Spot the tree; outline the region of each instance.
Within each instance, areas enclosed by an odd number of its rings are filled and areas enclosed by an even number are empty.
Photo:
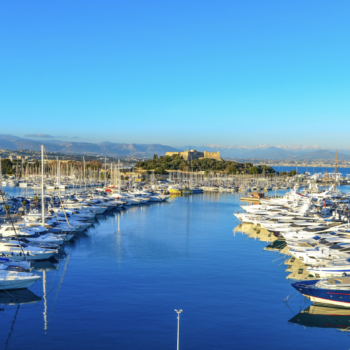
[[[295,176],[297,173],[297,171],[295,170],[293,170],[289,172],[289,176]]]
[[[265,173],[276,173],[271,167],[253,167],[252,163],[243,164],[232,161],[218,161],[214,159],[205,158],[195,159],[191,161],[187,161],[177,154],[170,156],[160,156],[154,155],[153,159],[149,159],[145,161],[138,162],[135,166],[141,169],[150,171],[153,170],[158,173],[164,173],[165,169],[172,170],[181,170],[185,171],[189,170],[194,171],[198,171],[221,172],[225,171],[231,173],[243,172],[245,169],[249,174],[251,168],[253,168],[252,173],[262,173],[263,169],[265,169]],[[161,172],[160,168],[164,169]]]
[[[4,205],[3,208],[3,210],[4,208],[7,214],[8,217],[9,213],[9,210],[12,208],[8,205]]]
[[[157,174],[165,174],[166,173],[164,168],[160,167],[158,167],[153,171]]]
[[[235,165],[229,165],[228,168],[227,167],[229,173],[235,174],[237,173],[237,169]]]
[[[154,153],[153,160],[158,160],[158,156],[159,155],[155,154]]]
[[[2,174],[13,174],[14,172],[12,168],[13,164],[10,159],[2,159],[1,162]]]
[[[26,212],[26,208],[27,202],[26,200],[23,200],[21,203],[23,207],[24,211],[24,214]]]
[[[259,172],[259,168],[254,166],[252,167],[250,167],[249,172],[252,174],[258,174]]]
[[[100,169],[102,166],[101,162],[98,160],[93,160],[89,162],[88,162],[86,166],[87,167],[88,167],[95,169]]]

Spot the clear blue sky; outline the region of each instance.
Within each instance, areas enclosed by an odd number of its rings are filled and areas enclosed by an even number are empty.
[[[161,143],[171,145],[238,144],[247,145],[264,144],[311,145],[316,144],[327,147],[350,147],[348,133],[350,129],[350,0],[303,0],[283,1],[255,0],[225,1],[187,0],[165,1],[69,0],[51,1],[23,0],[19,1],[1,1],[0,7],[0,132],[23,136],[29,134],[48,134],[67,140],[99,142]]]

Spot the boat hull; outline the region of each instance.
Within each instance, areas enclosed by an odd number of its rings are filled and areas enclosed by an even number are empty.
[[[38,254],[32,255],[33,254],[25,255],[25,256],[21,254],[17,253],[5,252],[0,252],[1,257],[3,257],[18,261],[27,260],[27,261],[32,260],[45,260],[51,258],[56,252],[57,251],[53,251],[51,252]]]
[[[349,276],[350,274],[350,267],[348,268],[339,269],[323,268],[313,268],[311,267],[306,270],[309,271],[309,274],[317,278],[326,278],[334,276],[336,277]]]
[[[304,281],[293,283],[292,286],[302,294],[313,302],[321,304],[338,305],[338,306],[350,308],[350,290],[338,289],[327,289],[315,288],[315,284],[320,280],[314,280],[310,281]]]
[[[169,193],[172,195],[181,195],[182,193],[182,191],[177,189],[169,189]]]
[[[26,288],[30,287],[32,284],[41,279],[41,277],[39,276],[31,276],[19,280],[15,280],[4,278],[6,279],[4,279],[0,277],[0,289],[5,290],[23,289]]]

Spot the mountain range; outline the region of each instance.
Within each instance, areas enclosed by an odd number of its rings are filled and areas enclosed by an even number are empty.
[[[222,158],[254,159],[276,160],[289,159],[293,159],[298,160],[302,159],[309,160],[320,160],[318,159],[328,160],[335,159],[336,155],[336,150],[328,150],[318,146],[278,146],[262,145],[250,147],[246,146],[232,146],[210,145],[206,145],[204,146],[186,146],[181,149],[187,149],[191,148],[200,151],[208,151],[215,152],[219,151]],[[338,160],[350,160],[350,150],[343,149],[338,151]]]
[[[328,160],[335,159],[335,150],[328,150],[319,146],[289,146],[283,145],[277,146],[265,145],[251,146],[231,146],[213,145],[209,144],[204,146],[189,146],[175,147],[159,144],[135,144],[104,142],[100,143],[78,142],[70,142],[53,139],[40,141],[6,134],[0,134],[0,149],[17,150],[26,150],[39,151],[42,144],[45,146],[46,151],[53,152],[58,152],[68,154],[103,155],[114,157],[151,157],[155,154],[161,156],[168,152],[182,151],[185,149],[195,149],[201,152],[205,150],[215,152],[219,151],[222,158],[259,159],[274,160],[291,159],[296,159],[316,160],[321,159]],[[350,160],[350,150],[342,149],[338,151],[338,160]]]
[[[46,151],[53,152],[58,152],[68,154],[104,155],[114,157],[118,156],[129,157],[133,156],[142,157],[150,157],[156,154],[163,155],[167,152],[175,152],[179,150],[169,146],[158,144],[135,144],[117,143],[105,142],[99,143],[77,142],[69,142],[58,140],[44,140],[40,141],[9,135],[0,134],[0,149],[17,150],[25,150],[40,151],[41,145],[44,145]]]

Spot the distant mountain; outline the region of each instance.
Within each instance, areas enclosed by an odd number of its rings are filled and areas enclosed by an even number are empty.
[[[52,139],[39,141],[10,135],[0,135],[0,149],[19,150],[30,150],[39,151],[42,143],[48,152],[57,152],[69,154],[104,155],[114,157],[129,157],[133,156],[140,157],[152,157],[154,153],[161,156],[168,152],[182,151],[186,149],[195,149],[199,151],[219,151],[222,158],[257,159],[274,160],[291,159],[299,159],[314,160],[321,159],[328,160],[335,159],[335,150],[327,150],[319,146],[303,146],[299,145],[295,146],[278,145],[280,146],[262,145],[254,146],[250,147],[246,146],[228,146],[216,145],[194,146],[174,147],[158,144],[132,144],[105,142],[99,143],[77,142],[70,142]],[[338,160],[350,160],[350,150],[339,150],[338,155]]]
[[[295,158],[296,154],[290,151],[283,149],[275,147],[270,147],[266,149],[257,149],[251,150],[242,154],[242,158],[250,158],[269,159],[278,159]]]
[[[205,146],[191,146],[191,148],[200,151],[208,150],[209,151],[220,152],[221,157],[226,158],[255,159],[277,160],[286,159],[325,159],[323,160],[331,159],[335,159],[335,150],[327,150],[318,146],[287,146],[283,145],[279,146],[259,145],[250,147],[246,146],[233,146],[211,145],[207,145]],[[350,160],[350,150],[338,150],[338,160]],[[185,146],[185,149],[189,149],[190,146]]]
[[[331,159],[335,160],[336,156],[336,152],[332,152],[327,150],[318,150],[320,151],[310,152],[303,154],[303,158],[306,159]],[[350,155],[348,155],[338,152],[338,159],[341,160],[350,160]]]
[[[143,156],[150,157],[154,154],[163,155],[167,152],[175,152],[180,150],[169,146],[158,144],[131,144],[106,142],[100,143],[74,142],[67,142],[59,140],[44,140],[40,141],[23,138],[10,135],[0,135],[0,149],[19,150],[30,150],[39,151],[42,144],[44,145],[46,150],[50,152],[57,152],[69,154],[84,154],[114,156],[137,156],[141,157]]]

